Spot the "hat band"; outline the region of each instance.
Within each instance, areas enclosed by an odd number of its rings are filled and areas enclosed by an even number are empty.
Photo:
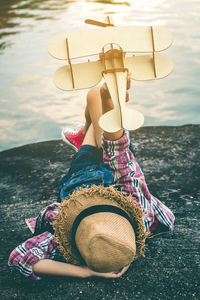
[[[78,250],[76,246],[75,239],[76,232],[79,225],[83,219],[89,216],[97,213],[108,212],[114,213],[119,215],[123,217],[128,220],[135,232],[135,226],[130,218],[126,212],[120,208],[115,206],[109,205],[96,205],[87,208],[80,213],[76,218],[73,223],[72,228],[72,245]]]

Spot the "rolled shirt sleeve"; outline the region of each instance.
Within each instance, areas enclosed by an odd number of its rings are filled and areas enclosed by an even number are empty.
[[[39,260],[44,259],[53,259],[55,255],[57,245],[56,244],[54,236],[50,232],[45,232],[41,234],[33,237],[27,240],[12,251],[9,257],[8,264],[9,268],[13,271],[19,271],[23,276],[36,280],[42,279],[36,275],[33,271],[33,267]]]
[[[103,136],[103,145],[102,145],[104,152],[104,163],[108,165],[111,169],[113,173],[114,180],[114,184],[119,185],[123,188],[123,192],[127,194],[131,194],[137,198],[140,197],[140,191],[142,190],[146,197],[150,199],[150,194],[145,182],[144,175],[133,153],[130,148],[130,143],[129,132],[125,129],[123,136],[119,139],[115,141],[106,140]]]
[[[124,194],[127,195],[131,194],[133,197],[133,201],[138,203],[139,206],[143,209],[144,215],[144,223],[146,231],[151,230],[151,227],[157,220],[165,226],[169,230],[173,230],[174,226],[174,222],[175,218],[171,210],[155,197],[151,195],[147,186],[143,172],[139,165],[133,152],[130,148],[130,143],[129,132],[125,129],[123,136],[119,139],[115,141],[107,140],[103,135],[102,143],[104,163],[108,165],[112,172],[114,180],[114,187],[119,186]]]

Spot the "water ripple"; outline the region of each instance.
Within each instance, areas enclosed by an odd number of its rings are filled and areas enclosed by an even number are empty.
[[[73,121],[83,119],[83,112],[85,101],[86,90],[74,92],[62,92],[55,88],[52,82],[52,76],[56,69],[64,63],[51,58],[47,52],[47,45],[52,36],[58,33],[83,30],[92,27],[83,23],[85,18],[91,18],[102,19],[108,14],[112,15],[117,25],[162,25],[167,27],[172,31],[174,38],[174,44],[166,52],[173,60],[175,65],[174,72],[166,79],[150,82],[134,82],[131,91],[130,107],[137,109],[145,114],[145,126],[154,125],[177,125],[199,123],[200,104],[199,99],[200,89],[199,82],[200,70],[199,66],[200,58],[200,36],[199,32],[200,20],[200,3],[196,0],[189,1],[183,0],[172,1],[160,0],[144,0],[126,1],[114,0],[100,1],[30,0],[23,1],[19,0],[2,0],[0,4],[0,62],[1,66],[0,73],[1,80],[0,95],[0,150],[26,143],[60,137],[60,129],[66,125],[70,126]]]

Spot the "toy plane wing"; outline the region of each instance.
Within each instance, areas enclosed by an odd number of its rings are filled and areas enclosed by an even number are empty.
[[[102,78],[102,72],[104,69],[103,61],[99,60],[98,61],[75,64],[71,64],[72,72],[69,65],[64,66],[60,68],[55,72],[54,77],[54,82],[57,87],[63,90],[68,90],[89,88],[94,86],[100,82]],[[154,55],[149,55],[133,56],[124,58],[124,66],[128,69],[131,74],[131,78],[138,81],[143,80],[147,80],[160,79],[167,76],[172,72],[173,68],[173,63],[171,59],[167,55],[158,53]],[[91,74],[88,77],[87,74]],[[74,81],[74,87],[72,86]]]
[[[94,86],[100,82],[102,78],[102,74],[103,66],[101,61],[97,61],[95,62],[91,62],[76,64],[71,65],[71,69],[69,65],[64,66],[58,69],[55,73],[53,79],[55,85],[59,88],[63,90],[71,90],[75,89],[75,90],[93,87]],[[87,74],[91,74],[88,77]]]
[[[158,26],[130,26],[126,27],[115,27],[99,28],[92,30],[83,31],[79,32],[74,32],[67,34],[61,34],[53,37],[48,46],[48,50],[50,54],[54,57],[58,59],[72,59],[87,56],[95,55],[101,53],[103,47],[108,44],[117,44],[122,48],[124,52],[134,52],[138,53],[153,52],[158,52],[167,49],[171,45],[172,41],[172,35],[166,28]]]

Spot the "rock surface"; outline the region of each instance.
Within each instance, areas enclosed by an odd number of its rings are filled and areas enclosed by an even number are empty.
[[[131,134],[131,138],[135,145],[137,157],[143,169],[150,191],[172,209],[176,216],[175,229],[173,233],[165,234],[149,239],[145,258],[141,258],[134,262],[123,278],[112,280],[95,278],[91,279],[56,278],[47,278],[36,282],[24,279],[18,274],[10,273],[7,264],[9,253],[20,243],[31,236],[25,224],[24,219],[37,215],[41,208],[58,199],[58,183],[60,178],[69,166],[74,153],[71,148],[59,140],[38,143],[0,152],[0,204],[1,222],[0,231],[1,235],[0,264],[1,299],[77,299],[163,299],[200,299],[200,236],[199,232],[200,204],[200,125],[189,125],[179,127],[144,127]]]

